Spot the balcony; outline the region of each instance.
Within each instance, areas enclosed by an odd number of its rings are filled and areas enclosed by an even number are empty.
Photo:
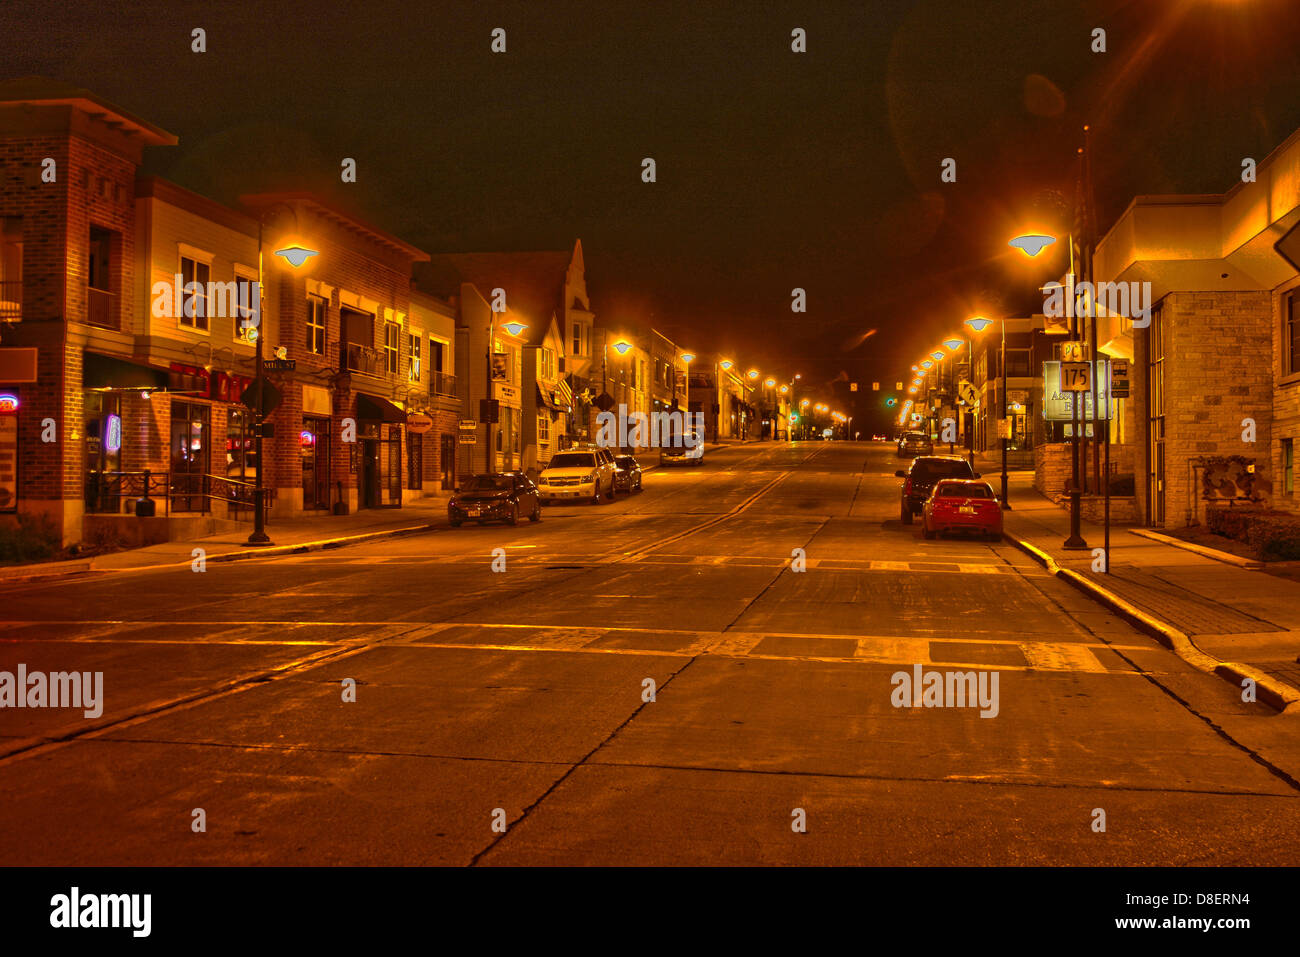
[[[22,282],[18,280],[0,281],[0,321],[17,320],[21,318]]]
[[[454,374],[438,371],[431,372],[430,392],[434,395],[453,397],[457,396],[456,385],[456,378]]]
[[[384,351],[363,344],[355,343],[344,343],[343,356],[343,372],[356,373],[382,378],[388,376]]]
[[[98,327],[117,330],[119,327],[116,298],[114,294],[106,290],[87,286],[87,323]]]

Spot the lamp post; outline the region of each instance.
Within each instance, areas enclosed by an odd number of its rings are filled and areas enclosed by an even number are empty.
[[[255,353],[255,373],[256,395],[254,451],[257,462],[254,487],[254,527],[244,545],[255,547],[265,547],[273,544],[265,530],[265,467],[263,451],[263,441],[265,429],[265,385],[263,304],[265,300],[264,271],[264,223],[272,212],[282,208],[288,210],[294,220],[295,232],[299,227],[296,209],[286,203],[277,203],[262,211],[258,219],[258,286],[257,321],[253,326]],[[276,250],[275,254],[296,269],[319,252],[299,245],[289,245]]]
[[[1089,548],[1081,533],[1081,435],[1084,418],[1082,414],[1081,404],[1076,395],[1071,401],[1072,421],[1071,450],[1072,474],[1069,492],[1070,502],[1070,534],[1062,545],[1063,549],[1082,550]],[[1055,237],[1045,234],[1028,234],[1015,237],[1008,244],[1019,249],[1031,258],[1037,256],[1042,250],[1056,241]],[[1075,239],[1072,231],[1068,236],[1070,296],[1074,296]],[[1070,317],[1069,330],[1069,342],[1081,342],[1077,310],[1072,307],[1066,311]]]
[[[695,355],[691,353],[682,353],[679,357],[686,366],[684,378],[685,379],[684,402],[685,406],[684,415],[684,429],[692,426],[689,395],[690,387],[690,363],[695,359]]]
[[[494,308],[490,315],[487,345],[487,396],[489,400],[495,399],[494,395],[493,360],[495,345],[496,312]],[[492,421],[485,422],[487,445],[485,459],[485,467],[488,474],[496,473],[496,456],[493,444]],[[503,328],[511,335],[516,337],[527,328],[526,324],[514,321],[503,324]],[[496,408],[498,420],[500,416],[499,400]],[[498,437],[500,435],[500,425],[498,421]]]
[[[1008,480],[1008,447],[1010,428],[1010,423],[1007,417],[1007,388],[1008,380],[1006,362],[1006,342],[1005,317],[1000,319],[1001,329],[1000,372],[1001,370],[1000,403],[1001,415],[1000,420],[1003,424],[999,428],[1002,457],[1001,468],[1001,500],[1003,509],[1010,510]],[[965,323],[979,333],[992,324],[992,320],[979,316],[966,319]]]

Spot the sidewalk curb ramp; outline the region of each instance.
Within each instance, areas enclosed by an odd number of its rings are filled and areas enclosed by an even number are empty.
[[[1052,556],[1031,544],[1004,532],[1004,539],[1032,557],[1055,577],[1063,579],[1101,604],[1108,607],[1140,630],[1150,635],[1198,670],[1221,677],[1240,690],[1242,680],[1249,678],[1255,682],[1258,699],[1282,713],[1300,716],[1300,691],[1249,665],[1223,661],[1199,649],[1190,637],[1175,627],[1143,611],[1074,570],[1061,567]]]
[[[358,543],[431,531],[441,526],[431,523],[279,546],[259,547],[241,547],[236,550],[205,555],[207,563],[230,562],[272,556],[304,553],[319,550],[339,548]],[[94,569],[91,560],[57,563],[51,563],[52,567],[40,571],[41,566],[14,566],[14,570],[31,570],[24,574],[8,574],[9,569],[0,569],[0,586],[9,582],[23,582],[83,575],[95,571],[110,573],[134,572],[162,568],[174,568],[189,565],[192,560],[187,558],[180,561],[116,568]],[[203,547],[199,542],[194,547]]]

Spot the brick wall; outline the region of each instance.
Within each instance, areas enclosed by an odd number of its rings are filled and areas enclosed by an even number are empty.
[[[1291,439],[1294,446],[1300,446],[1300,374],[1287,374],[1287,351],[1289,347],[1283,339],[1288,299],[1293,290],[1300,288],[1300,281],[1285,284],[1273,299],[1273,365],[1275,386],[1273,392],[1273,439],[1270,457],[1274,486],[1273,506],[1285,511],[1300,512],[1300,495],[1295,488],[1288,494],[1283,487],[1283,439]]]

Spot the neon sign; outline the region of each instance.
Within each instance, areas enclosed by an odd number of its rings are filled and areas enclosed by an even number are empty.
[[[20,403],[18,396],[11,394],[0,394],[0,413],[12,413],[18,410]]]
[[[104,444],[105,452],[114,453],[120,451],[122,442],[122,428],[120,416],[111,414],[106,417]]]

